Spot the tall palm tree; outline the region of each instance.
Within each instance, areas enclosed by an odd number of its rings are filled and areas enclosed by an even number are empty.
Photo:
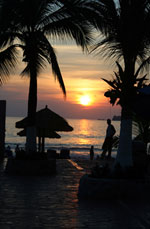
[[[8,34],[11,33],[12,35],[11,39],[14,40],[15,46],[20,48],[23,52],[23,61],[25,62],[26,66],[20,75],[28,75],[30,79],[29,95],[28,102],[28,119],[29,121],[27,131],[27,140],[26,142],[27,152],[36,151],[36,137],[35,118],[37,103],[37,78],[41,70],[45,67],[47,63],[51,65],[53,73],[55,77],[58,81],[62,90],[64,95],[66,95],[65,87],[54,49],[51,44],[50,40],[51,38],[60,39],[70,38],[75,40],[77,44],[81,46],[83,49],[87,47],[88,44],[91,40],[90,26],[83,17],[82,9],[84,9],[84,1],[68,0],[62,1],[64,0],[16,0],[12,1],[8,0],[6,5],[4,0],[3,8],[8,11],[8,14],[11,20],[11,25],[9,25]]]
[[[124,72],[123,77],[124,86],[121,93],[124,101],[122,105],[121,116],[120,141],[116,159],[116,163],[120,163],[121,167],[132,166],[133,163],[132,160],[131,136],[132,130],[132,105],[133,101],[132,99],[135,83],[135,75],[136,67],[140,64],[145,60],[149,60],[148,55],[149,55],[150,45],[149,47],[150,41],[149,37],[150,31],[149,27],[150,19],[150,0],[117,0],[119,1],[111,0],[97,0],[94,7],[95,17],[91,22],[100,33],[98,38],[99,40],[95,46],[94,51],[113,59],[114,60],[122,61],[123,71]]]

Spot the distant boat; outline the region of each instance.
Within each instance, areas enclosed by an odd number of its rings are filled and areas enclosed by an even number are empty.
[[[118,116],[114,115],[112,119],[114,121],[120,121],[121,120],[121,116]]]

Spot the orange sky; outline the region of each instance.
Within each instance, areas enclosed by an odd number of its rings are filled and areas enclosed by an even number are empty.
[[[38,109],[44,108],[47,103],[49,108],[63,116],[67,118],[88,118],[92,119],[103,118],[111,118],[113,115],[120,114],[120,107],[112,107],[109,103],[108,99],[104,97],[104,93],[108,88],[107,84],[100,79],[103,78],[109,78],[113,75],[114,67],[110,65],[110,63],[103,60],[99,57],[95,57],[91,55],[83,54],[81,48],[75,46],[77,45],[57,45],[53,47],[55,47],[58,60],[61,70],[65,84],[67,92],[67,97],[65,101],[58,83],[54,78],[51,72],[51,66],[48,66],[41,74],[38,79]],[[28,90],[29,79],[25,77],[21,78],[19,74],[23,68],[21,62],[15,72],[11,74],[10,80],[1,88],[0,93],[0,99],[7,99],[7,115],[12,116],[25,116],[27,112],[27,108]],[[85,96],[89,96],[90,103],[85,106],[81,104],[81,97]]]

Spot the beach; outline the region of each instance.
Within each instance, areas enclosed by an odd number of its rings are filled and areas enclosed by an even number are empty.
[[[106,120],[98,120],[78,119],[67,119],[68,123],[74,128],[74,130],[70,132],[57,132],[61,135],[61,139],[54,139],[46,138],[45,141],[45,150],[49,149],[53,149],[57,151],[58,154],[62,148],[66,148],[70,150],[70,154],[71,158],[78,158],[89,159],[89,154],[91,146],[93,144],[94,148],[95,157],[101,154],[102,150],[101,148],[105,137],[107,125]],[[14,152],[15,147],[16,147],[17,143],[21,149],[25,147],[26,138],[18,136],[17,133],[21,130],[16,128],[15,127],[15,123],[23,118],[21,117],[6,117],[6,131],[5,144],[6,148],[9,145]],[[116,131],[116,135],[119,135],[120,127],[120,121],[116,121],[112,122],[115,127]],[[112,155],[116,156],[116,149],[114,149],[113,148]]]

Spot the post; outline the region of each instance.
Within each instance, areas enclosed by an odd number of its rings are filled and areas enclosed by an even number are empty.
[[[6,101],[4,100],[0,100],[0,160],[3,160],[4,156],[5,146],[5,128],[6,112]]]

